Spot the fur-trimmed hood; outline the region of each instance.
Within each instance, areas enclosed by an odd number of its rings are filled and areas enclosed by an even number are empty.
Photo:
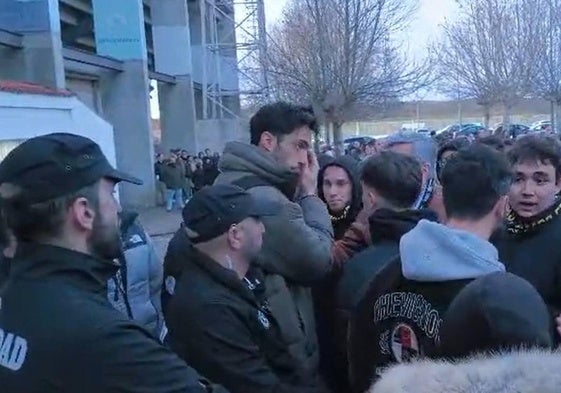
[[[529,350],[475,357],[453,362],[441,360],[426,360],[413,363],[398,365],[387,370],[378,381],[369,389],[368,393],[557,393],[561,392],[561,352],[550,352],[538,350]]]

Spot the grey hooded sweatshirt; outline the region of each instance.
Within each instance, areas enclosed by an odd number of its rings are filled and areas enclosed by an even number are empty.
[[[469,232],[450,228],[438,223],[425,220],[421,220],[416,227],[401,238],[400,245],[400,252],[403,276],[409,280],[421,282],[439,282],[472,279],[492,273],[505,271],[505,267],[498,259],[498,251],[491,243]]]

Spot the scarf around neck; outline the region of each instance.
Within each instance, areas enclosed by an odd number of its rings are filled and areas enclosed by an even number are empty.
[[[544,225],[552,220],[561,214],[561,199],[557,199],[551,207],[540,213],[532,217],[526,218],[519,216],[513,209],[508,215],[506,219],[507,230],[509,234],[517,235],[521,235],[534,232],[540,229]]]

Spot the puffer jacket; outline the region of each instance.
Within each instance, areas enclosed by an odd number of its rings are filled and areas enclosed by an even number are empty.
[[[163,277],[163,266],[156,254],[152,241],[137,220],[138,214],[130,211],[121,212],[121,234],[123,241],[124,253],[120,261],[121,267],[115,275],[108,280],[108,299],[115,308],[136,321],[161,341],[164,328],[164,322],[161,304],[161,292]]]
[[[454,362],[428,360],[398,365],[389,369],[382,375],[380,380],[369,389],[368,393],[514,393],[559,393],[561,384],[561,353],[537,350],[529,350],[478,356]]]
[[[318,197],[308,197],[296,202],[291,199],[294,194],[296,175],[287,168],[280,166],[271,154],[255,146],[239,142],[229,142],[219,163],[220,174],[214,184],[237,184],[245,178],[251,177],[258,178],[262,185],[248,188],[248,192],[255,197],[279,202],[283,206],[281,214],[263,219],[266,230],[263,241],[263,248],[258,260],[265,273],[266,296],[269,300],[271,311],[279,324],[283,340],[289,344],[289,349],[298,362],[313,371],[318,369],[319,355],[316,335],[313,304],[309,287],[324,278],[331,270],[331,249],[333,242],[333,232],[330,218],[324,203]]]

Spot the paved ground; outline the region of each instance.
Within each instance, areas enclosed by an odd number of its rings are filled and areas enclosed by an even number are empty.
[[[145,229],[152,239],[155,245],[159,257],[163,260],[168,244],[173,234],[176,232],[180,225],[181,221],[181,214],[179,210],[172,211],[171,213],[166,212],[164,208],[160,207],[152,208],[140,212],[140,220]]]

